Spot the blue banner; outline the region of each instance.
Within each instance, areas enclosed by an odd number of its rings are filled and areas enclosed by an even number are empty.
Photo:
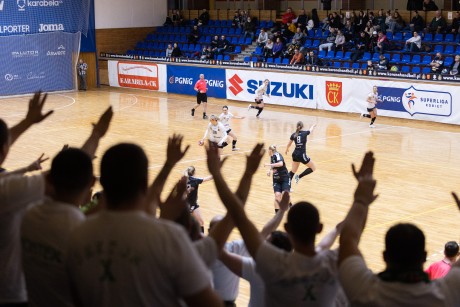
[[[378,109],[383,109],[387,110],[405,112],[405,108],[402,104],[402,99],[404,92],[407,90],[405,89],[390,87],[382,87],[378,86],[378,98],[382,101],[377,104]]]
[[[13,95],[31,93],[40,90],[48,92],[53,91],[71,90],[74,89],[75,74],[76,69],[73,54],[78,52],[80,34],[62,33],[49,33],[42,34],[19,36],[0,37],[0,57],[1,61],[0,70],[0,96]]]
[[[196,95],[194,88],[195,83],[199,80],[199,75],[203,73],[208,85],[208,89],[207,93],[209,97],[226,98],[226,92],[225,69],[220,69],[197,67],[188,67],[172,65],[167,65],[167,92],[191,95]]]
[[[57,32],[67,32],[72,33],[81,32],[86,35],[88,26],[89,10],[90,4],[89,0],[0,0],[0,36],[23,35],[38,33]]]

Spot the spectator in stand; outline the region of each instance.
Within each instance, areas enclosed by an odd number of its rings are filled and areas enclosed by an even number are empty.
[[[330,22],[330,26],[337,29],[341,29],[343,26],[341,19],[337,12],[333,12],[332,15],[332,20]]]
[[[425,272],[428,274],[430,280],[438,279],[446,276],[451,269],[453,264],[456,262],[459,255],[459,246],[457,242],[453,241],[450,241],[445,244],[444,251],[444,259],[435,263],[431,264]]]
[[[375,69],[375,67],[372,61],[373,60],[368,60],[367,63],[367,70],[370,71],[374,71]]]
[[[178,47],[178,43],[174,43],[173,48],[173,50],[171,54],[171,57],[175,58],[180,57],[182,56],[182,52],[179,46]]]
[[[355,31],[354,26],[351,21],[350,19],[347,19],[343,28],[342,31],[345,36],[347,41],[353,40],[355,36]],[[372,32],[369,34],[370,35]]]
[[[334,50],[337,51],[345,51],[345,49],[346,39],[341,30],[337,30],[337,35],[334,44]]]
[[[374,48],[374,52],[384,53],[388,48],[389,46],[389,42],[386,35],[381,31],[379,31],[378,34],[378,38],[376,47]]]
[[[240,28],[241,26],[241,21],[239,12],[235,12],[234,16],[232,20],[232,27],[235,28]]]
[[[377,66],[378,70],[388,70],[389,64],[389,60],[384,54],[380,54],[379,59],[378,65]]]
[[[323,22],[322,31],[325,31],[331,27],[332,22],[333,18],[333,14],[331,13],[329,13],[327,17],[326,17],[321,21]]]
[[[184,22],[182,15],[181,15],[179,10],[174,10],[172,16],[172,21],[175,26],[179,26],[183,24]]]
[[[314,27],[314,23],[313,19],[309,19],[306,26],[305,31],[307,32],[313,29]]]
[[[280,40],[283,44],[284,46],[285,42],[284,37],[282,36],[280,31],[276,31],[273,36],[272,39],[272,41],[276,42],[279,37],[280,39]]]
[[[356,62],[358,59],[362,58],[363,54],[368,50],[369,41],[369,37],[366,32],[362,31],[361,31],[359,36],[355,41],[355,49],[352,53],[351,58],[352,62]]]
[[[227,40],[225,35],[222,35],[221,38],[218,43],[217,54],[222,54],[222,55],[230,50],[230,42]]]
[[[198,19],[198,26],[204,25],[208,25],[210,18],[209,12],[205,9],[203,9],[201,14],[200,15]]]
[[[172,44],[168,44],[168,45],[165,51],[165,56],[166,58],[170,58],[172,54],[173,50]]]
[[[266,61],[268,57],[269,58],[273,57],[273,50],[274,44],[271,39],[268,39],[267,42],[263,48],[263,56],[265,60]]]
[[[369,37],[367,49],[368,51],[372,51],[377,47],[378,37],[379,39],[377,31],[375,31],[371,34],[373,35]]]
[[[286,45],[286,49],[284,53],[284,57],[291,58],[294,54],[296,49],[300,49],[301,46],[293,39],[291,42]]]
[[[358,18],[355,12],[356,11],[352,11],[350,14],[350,18],[349,18],[353,25],[355,26],[358,20]]]
[[[218,48],[220,43],[219,40],[219,36],[217,35],[215,35],[211,42],[211,46],[212,56],[217,55],[218,53]]]
[[[358,14],[357,21],[355,21],[355,27],[357,31],[365,30],[364,29],[367,22],[367,19],[363,11],[361,9]]]
[[[422,39],[418,32],[414,31],[413,33],[413,37],[408,39],[405,43],[405,50],[411,52],[419,52],[421,49]]]
[[[414,15],[415,14],[411,21],[410,26],[411,31],[415,31],[420,32],[425,28],[425,24],[424,20],[417,11],[414,11]]]
[[[455,14],[455,19],[454,17],[452,23],[449,27],[448,32],[455,34],[457,34],[459,32],[460,24],[460,12],[457,11]]]
[[[210,46],[203,46],[202,50],[200,52],[196,52],[195,54],[196,58],[200,59],[201,60],[207,60],[211,59],[212,52],[210,48]]]
[[[198,41],[200,37],[200,30],[199,30],[197,25],[194,25],[191,31],[190,30],[189,39],[189,43],[191,43],[196,44]]]
[[[282,22],[283,24],[292,23],[292,22],[296,17],[296,15],[292,12],[292,8],[290,7],[288,7],[286,11],[282,16]]]
[[[378,29],[376,30],[380,30],[384,31],[386,30],[386,26],[385,22],[386,18],[383,9],[380,9],[376,18],[374,23]]]
[[[296,21],[296,26],[301,28],[301,29],[303,32],[306,28],[308,20],[309,20],[307,15],[304,9],[302,9],[299,14]]]
[[[364,29],[364,33],[365,32],[370,36],[375,31],[377,31],[377,28],[369,21],[368,21]]]
[[[330,32],[328,37],[326,38],[326,42],[320,45],[319,47],[319,51],[321,51],[327,48],[328,51],[330,51],[333,49],[336,38],[336,31],[334,28],[330,28]]]
[[[300,52],[299,49],[295,49],[294,51],[294,55],[292,57],[290,61],[290,65],[299,65],[304,64],[305,60],[304,54]]]
[[[444,59],[441,53],[439,52],[437,52],[435,58],[431,61],[432,62],[428,65],[432,67],[431,68],[432,72],[437,73],[441,73],[442,70],[444,66]]]
[[[265,45],[268,39],[268,35],[264,27],[260,31],[260,33],[256,41],[257,45],[260,47],[266,46]]]
[[[320,23],[320,21],[317,11],[317,9],[312,9],[312,13],[311,18],[314,24],[313,28],[318,28]]]
[[[354,176],[359,182],[354,195],[354,202],[345,219],[340,237],[339,260],[339,279],[351,306],[414,306],[421,307],[444,306],[460,306],[460,261],[455,262],[447,277],[430,282],[427,275],[423,270],[423,265],[426,260],[425,237],[422,231],[413,224],[397,224],[388,230],[385,237],[385,249],[383,256],[386,266],[385,270],[377,275],[372,272],[367,266],[358,245],[366,224],[370,205],[378,197],[373,193],[377,182],[373,177],[373,172],[375,160],[372,152],[368,152],[364,157],[362,165],[358,171],[353,167]],[[460,207],[460,200],[457,205]]]
[[[303,33],[301,28],[299,26],[296,30],[296,32],[293,37],[293,38],[298,44],[302,45],[304,41],[305,34]]]
[[[392,20],[392,15],[390,10],[387,10],[385,14],[385,27],[386,25],[385,29],[388,29],[390,25],[390,21]],[[381,31],[386,31],[383,29],[381,29]]]
[[[244,38],[250,36],[252,41],[254,40],[255,36],[256,26],[254,22],[252,21],[251,17],[248,17],[246,20],[245,24],[244,22]]]
[[[293,22],[289,22],[286,24],[288,32],[286,33],[285,34],[286,37],[289,37],[287,36],[288,34],[290,39],[294,34],[295,34],[297,29],[294,23]]]
[[[388,31],[392,32],[396,32],[400,31],[404,28],[405,24],[404,21],[398,11],[395,11],[391,17],[389,21],[388,28],[389,26]]]
[[[323,64],[321,60],[315,53],[313,50],[311,50],[308,55],[307,59],[306,60],[306,64],[312,66],[322,66]]]
[[[449,72],[450,75],[459,75],[460,69],[460,55],[457,54],[455,57],[454,62],[451,64]]]
[[[284,47],[283,42],[282,42],[280,37],[278,37],[277,36],[276,41],[273,46],[272,53],[273,51],[273,58],[278,58],[282,56],[283,49]]]
[[[444,17],[442,17],[441,12],[440,10],[436,11],[435,16],[429,25],[426,30],[431,33],[433,34],[438,33],[444,33],[447,27],[447,23]]]
[[[423,3],[423,10],[426,11],[437,11],[438,9],[438,7],[433,0],[424,0]]]
[[[368,14],[368,21],[370,21],[372,25],[376,25],[376,19],[374,13],[371,11],[369,11]]]

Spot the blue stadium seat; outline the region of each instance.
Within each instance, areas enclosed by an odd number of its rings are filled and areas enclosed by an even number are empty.
[[[220,61],[224,60],[223,59],[223,55],[221,54],[217,55],[217,58],[216,59]]]
[[[445,47],[444,54],[454,54],[454,46],[452,45],[446,45]]]
[[[393,40],[393,33],[389,31],[387,31],[386,34],[388,40]]]
[[[399,41],[403,40],[403,36],[401,32],[396,32],[398,33],[394,33],[393,36],[393,40],[395,40]]]
[[[244,62],[250,62],[251,60],[252,59],[248,56],[247,56],[245,57],[244,58]]]
[[[258,56],[262,55],[263,51],[263,48],[258,46],[252,54],[254,55],[258,55]]]
[[[251,45],[252,44],[252,40],[249,36],[247,39],[246,37],[244,44],[247,45]]]
[[[325,50],[321,50],[320,52],[319,50],[318,57],[321,59],[326,57],[326,51]]]
[[[235,48],[233,52],[230,53],[232,54],[238,54],[242,52],[242,50],[241,46],[237,45],[236,47],[235,45]]]
[[[288,58],[284,58],[282,61],[282,64],[289,64],[289,59]]]
[[[326,52],[328,53],[322,58],[327,59],[333,59],[334,57],[334,51],[332,50],[330,51]]]
[[[258,62],[258,57],[254,56],[251,58],[252,63],[253,62]]]
[[[425,74],[431,73],[431,67],[425,67],[422,69],[422,73]]]
[[[404,63],[409,63],[411,61],[410,56],[410,54],[405,54],[401,59],[401,63],[406,64]]]
[[[273,63],[274,59],[273,61],[273,58],[267,58],[266,62],[269,63]]]
[[[350,62],[344,62],[342,67],[345,68],[350,68]]]
[[[411,61],[410,64],[415,65],[419,65],[421,61],[421,56],[417,54],[413,56]]]
[[[348,51],[348,53],[347,51],[342,59],[345,60],[350,60],[351,58],[351,52]]]
[[[316,48],[319,47],[320,43],[320,40],[314,40],[312,44],[312,48]]]
[[[433,37],[431,33],[426,33],[423,39],[423,41],[427,42],[431,42],[433,39]]]
[[[434,54],[438,52],[443,53],[444,51],[444,46],[442,45],[435,45],[435,46],[432,52]]]
[[[341,62],[337,61],[338,62],[334,62],[333,65],[334,68],[340,68],[341,66]]]
[[[445,35],[445,37],[444,41],[447,42],[454,42],[454,34],[450,33],[449,33]]]
[[[337,51],[337,52],[333,58],[338,60],[342,59],[344,55],[343,52],[344,51]]]
[[[353,63],[352,66],[353,69],[359,69],[360,68],[360,64],[358,63]]]
[[[372,56],[370,52],[365,52],[363,55],[363,59],[362,57],[361,61],[366,61],[371,60]]]
[[[275,58],[274,61],[275,64],[280,64],[281,63],[281,59],[279,58]]]
[[[410,71],[410,66],[402,66],[401,71],[401,72],[405,73],[409,73]]]
[[[377,52],[375,53],[374,53],[371,60],[374,61],[379,61],[380,54]]]
[[[426,65],[430,63],[431,63],[432,59],[430,55],[425,55],[424,57],[423,55],[422,64],[422,65]]]
[[[452,57],[446,57],[444,61],[444,66],[448,67],[454,62],[454,58]]]
[[[439,33],[435,34],[435,35],[433,39],[434,42],[442,42],[443,40],[443,34]]]
[[[365,62],[361,64],[361,69],[367,69],[368,67],[368,66],[367,62]]]
[[[419,74],[420,74],[421,70],[422,69],[418,66],[416,66],[412,68],[412,73]]]

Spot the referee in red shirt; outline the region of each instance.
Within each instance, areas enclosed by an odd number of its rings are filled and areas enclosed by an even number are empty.
[[[202,102],[203,104],[203,119],[207,119],[208,118],[206,114],[207,104],[207,93],[206,95],[207,89],[207,82],[204,78],[204,74],[200,74],[199,78],[200,78],[196,83],[194,87],[194,89],[197,93],[197,103],[191,110],[191,115],[194,116],[195,110],[199,107]]]

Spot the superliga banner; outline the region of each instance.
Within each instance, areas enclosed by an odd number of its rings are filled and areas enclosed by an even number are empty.
[[[266,78],[270,81],[267,92],[271,97],[263,96],[264,103],[307,108],[316,108],[316,97],[317,91],[316,87],[317,81],[317,77],[312,75],[268,72],[262,72],[242,70],[236,70],[228,69],[226,72],[226,78],[227,88],[226,93],[228,99],[243,101],[249,101],[254,102],[257,88],[262,85]]]
[[[90,0],[0,0],[0,36],[19,35],[24,35],[38,33],[57,32],[55,31],[74,33],[81,32],[86,35],[88,24]]]
[[[74,89],[75,63],[73,52],[78,51],[80,37],[79,33],[48,33],[23,36],[0,37],[0,62],[0,96],[14,95],[32,93],[39,90],[46,91],[59,91],[70,90]]]
[[[167,88],[166,83],[166,65],[149,62],[114,61],[108,61],[109,82],[110,86],[130,88],[166,92]]]

